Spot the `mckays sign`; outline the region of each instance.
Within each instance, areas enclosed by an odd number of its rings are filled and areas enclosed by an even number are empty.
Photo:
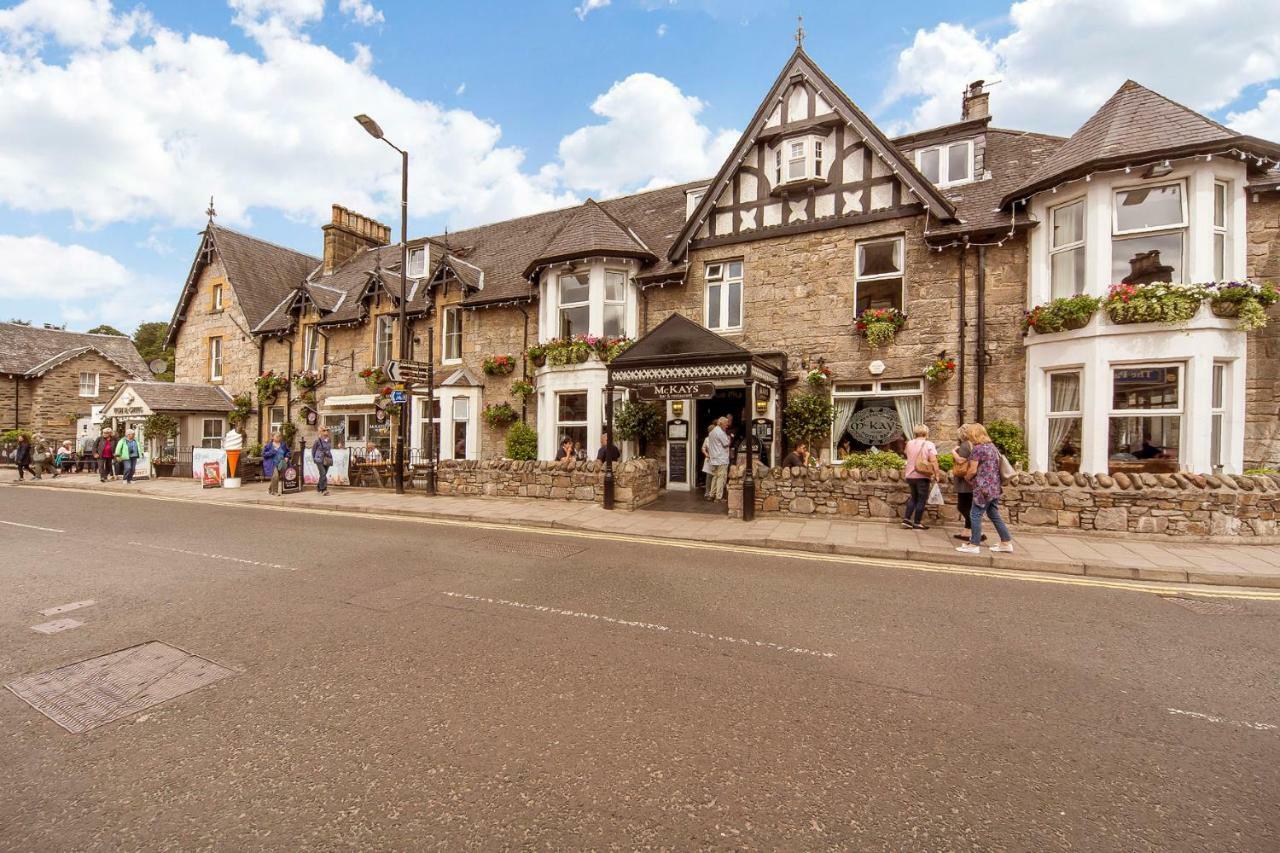
[[[637,396],[642,401],[661,401],[687,399],[708,399],[714,396],[714,384],[710,382],[698,383],[671,383],[647,385],[637,388]]]

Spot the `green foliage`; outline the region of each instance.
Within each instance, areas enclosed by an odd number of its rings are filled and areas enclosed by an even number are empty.
[[[845,457],[843,464],[846,469],[875,470],[902,470],[905,466],[905,458],[891,451],[872,450],[868,451],[851,453]]]
[[[521,461],[529,461],[537,459],[537,434],[534,428],[522,421],[516,421],[508,431],[506,439],[506,455],[509,459]]]
[[[123,337],[128,337],[125,333],[112,326],[105,324],[101,324],[88,330],[88,334],[99,334]]]
[[[143,432],[150,439],[154,439],[162,445],[177,438],[179,427],[177,420],[167,414],[158,413],[148,416],[143,422]]]
[[[1176,324],[1189,321],[1197,312],[1201,303],[1208,294],[1203,286],[1195,284],[1175,284],[1164,282],[1156,282],[1142,285],[1116,284],[1111,287],[1103,304],[1113,322],[1120,324],[1152,322],[1166,324]]]
[[[533,385],[524,379],[516,379],[511,386],[511,392],[513,395],[523,399],[528,397],[535,393],[535,389]]]
[[[955,462],[953,453],[940,453],[937,457],[939,468],[942,472],[949,473],[953,470]]]
[[[616,435],[625,440],[637,440],[643,445],[662,436],[664,427],[664,416],[659,407],[652,403],[636,401],[628,401],[617,408],[614,414],[614,426]]]
[[[1016,466],[1028,464],[1029,457],[1022,428],[1012,422],[1001,420],[994,420],[986,424],[986,428],[993,442],[1010,463]]]
[[[253,410],[253,397],[246,391],[232,398],[233,409],[228,416],[229,422],[241,431],[251,415]]]
[[[297,437],[298,428],[296,424],[291,421],[286,421],[280,425],[281,436],[287,446],[292,447]]]
[[[139,325],[133,335],[134,344],[143,360],[149,364],[153,360],[163,358],[168,366],[165,370],[154,376],[157,381],[174,381],[175,349],[164,347],[164,339],[167,332],[167,324],[163,322],[147,322]]]
[[[512,424],[518,420],[519,414],[508,402],[504,401],[486,406],[483,413],[486,421],[491,428],[502,428]]]
[[[792,446],[802,442],[813,444],[826,439],[829,435],[834,417],[834,408],[829,397],[824,394],[803,393],[795,395],[789,399],[783,413],[783,433]]]
[[[1245,469],[1244,474],[1247,475],[1280,475],[1280,469],[1268,467],[1259,467],[1257,468]]]
[[[20,438],[24,435],[30,439],[33,435],[31,431],[27,429],[10,429],[0,434],[0,444],[16,444]]]
[[[1023,322],[1023,331],[1032,330],[1041,334],[1046,334],[1082,328],[1087,324],[1102,302],[1099,298],[1087,295],[1079,295],[1071,297],[1060,298],[1034,308],[1025,314]]]

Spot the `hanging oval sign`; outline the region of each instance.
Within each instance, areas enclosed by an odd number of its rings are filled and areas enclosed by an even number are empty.
[[[858,441],[867,445],[882,445],[902,435],[899,417],[893,408],[878,406],[870,406],[855,412],[848,428],[849,433]]]

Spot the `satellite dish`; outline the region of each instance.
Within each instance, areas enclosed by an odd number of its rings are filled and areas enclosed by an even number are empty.
[[[166,371],[168,367],[167,361],[163,358],[156,358],[149,362],[148,365],[149,370],[155,375],[157,375]]]

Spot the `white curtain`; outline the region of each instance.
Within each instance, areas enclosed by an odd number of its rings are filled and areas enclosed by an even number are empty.
[[[1080,376],[1073,374],[1058,374],[1051,378],[1051,391],[1050,412],[1076,412],[1080,410]],[[1050,417],[1049,422],[1049,444],[1051,459],[1056,453],[1078,419],[1074,417]]]
[[[897,414],[905,437],[909,440],[914,436],[914,427],[923,422],[923,396],[904,396],[893,398]]]
[[[856,408],[857,400],[853,398],[838,398],[833,399],[835,410],[835,414],[833,428],[834,443],[838,446],[839,442],[850,424]]]

